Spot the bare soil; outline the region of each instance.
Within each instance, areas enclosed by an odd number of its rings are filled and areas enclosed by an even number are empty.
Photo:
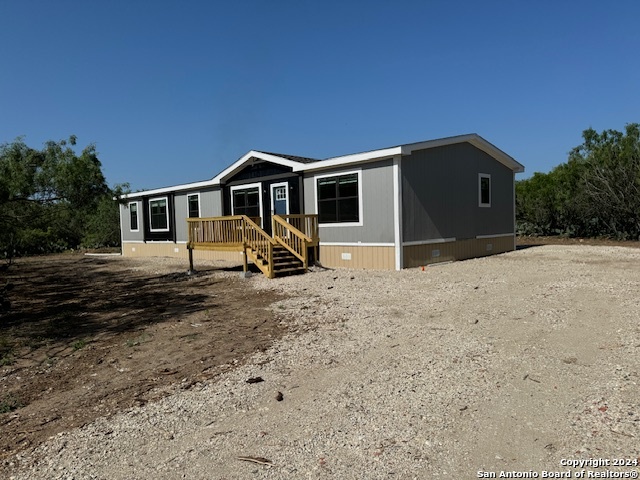
[[[640,297],[640,251],[638,243],[536,238],[519,240],[518,252],[397,272],[318,268],[306,275],[269,280],[260,275],[241,281],[235,273],[211,267],[194,277],[185,276],[183,263],[165,259],[132,259],[67,256],[25,260],[11,269],[13,312],[0,321],[0,401],[13,410],[0,415],[0,477],[16,480],[87,478],[224,479],[359,478],[483,478],[503,472],[553,472],[545,478],[573,478],[582,467],[569,469],[566,460],[626,460],[604,468],[586,464],[588,473],[640,475]],[[250,377],[261,377],[264,382],[246,383]]]
[[[185,266],[173,260],[166,266],[153,263],[154,272],[142,260],[68,254],[17,260],[4,274],[0,282],[14,285],[9,294],[12,309],[0,319],[0,459],[40,443],[53,435],[89,423],[95,419],[158,399],[177,389],[185,389],[242,363],[249,354],[265,350],[287,330],[266,307],[284,296],[265,291],[246,296],[246,283],[234,275],[214,278],[212,266],[188,277]]]

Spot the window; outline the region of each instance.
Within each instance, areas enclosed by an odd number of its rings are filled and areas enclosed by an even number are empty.
[[[480,173],[478,179],[479,177],[479,207],[491,207],[491,175],[487,174]]]
[[[130,221],[130,231],[135,232],[139,231],[138,220],[138,203],[136,202],[131,202],[133,203],[129,203]]]
[[[321,177],[317,177],[317,203],[319,223],[360,223],[359,172],[354,172],[341,175]]]
[[[278,187],[274,189],[275,193],[275,200],[278,201],[286,201],[287,199],[287,194],[286,187]]]
[[[187,196],[188,210],[188,218],[196,218],[200,217],[200,210],[199,201],[200,197],[199,194],[192,194]]]
[[[236,189],[232,191],[233,213],[235,215],[246,215],[251,218],[261,217],[261,212],[260,191],[259,187],[252,187],[254,188]]]
[[[150,219],[150,229],[152,232],[157,231],[169,231],[169,217],[167,196],[166,198],[150,199],[149,203]]]

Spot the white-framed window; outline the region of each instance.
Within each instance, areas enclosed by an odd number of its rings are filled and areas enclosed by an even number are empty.
[[[153,198],[149,200],[149,212],[150,232],[165,232],[169,231],[169,220],[168,197],[164,197],[160,198]]]
[[[491,207],[491,174],[478,173],[478,193],[479,207]]]
[[[138,206],[138,202],[130,202],[128,205],[130,217],[130,232],[138,232],[139,230]]]
[[[263,209],[262,200],[262,183],[258,182],[259,183],[241,185],[230,187],[231,201],[231,209],[232,215],[246,215],[251,218],[260,218],[258,225],[262,226],[262,213]]]
[[[318,175],[314,177],[316,211],[319,223],[324,226],[363,226],[363,215],[361,169],[337,174]]]
[[[201,217],[200,204],[200,193],[191,194],[187,195],[187,204],[188,210],[187,212],[188,218],[197,218]]]

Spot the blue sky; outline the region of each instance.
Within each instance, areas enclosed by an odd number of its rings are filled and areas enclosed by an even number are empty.
[[[526,165],[525,178],[537,170],[545,172],[566,160],[569,149],[581,143],[581,132],[586,128],[622,130],[627,123],[640,122],[640,1],[546,1],[266,1],[100,1],[0,0],[0,144],[25,135],[27,144],[40,149],[44,141],[77,135],[80,146],[95,142],[109,184],[129,182],[133,191],[209,179],[251,149],[322,158],[465,133],[476,132]]]

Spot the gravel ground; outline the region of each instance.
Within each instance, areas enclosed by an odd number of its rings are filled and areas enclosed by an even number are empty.
[[[272,307],[296,331],[248,363],[224,374],[218,381],[179,391],[159,401],[51,438],[46,444],[12,459],[14,479],[145,479],[434,478],[480,478],[483,472],[531,472],[567,472],[562,459],[628,459],[637,463],[640,456],[640,250],[621,247],[543,246],[491,257],[396,272],[325,270],[272,281],[257,275],[246,281],[248,289],[272,289],[293,294]],[[613,471],[637,476],[640,466],[585,467],[588,472]],[[261,457],[274,466],[239,460],[239,456]],[[247,384],[246,379],[260,376],[264,382]]]

